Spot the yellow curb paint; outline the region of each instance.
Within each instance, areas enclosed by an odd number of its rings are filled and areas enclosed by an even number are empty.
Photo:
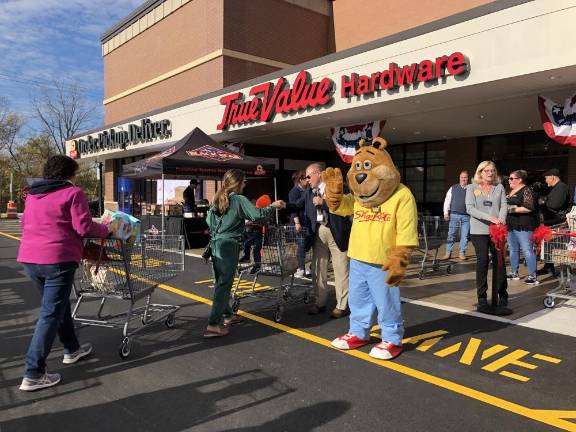
[[[365,352],[354,350],[339,351],[343,354],[348,355],[436,386],[515,414],[571,432],[576,432],[576,423],[564,419],[576,419],[576,411],[556,410],[546,410],[532,409],[445,379],[393,362],[388,362],[372,358]],[[261,317],[239,309],[238,314],[256,322],[331,349],[336,349],[331,346],[330,341],[311,334]],[[173,293],[208,305],[212,304],[211,300],[165,284],[161,284],[157,287]],[[16,240],[20,238],[8,236]]]

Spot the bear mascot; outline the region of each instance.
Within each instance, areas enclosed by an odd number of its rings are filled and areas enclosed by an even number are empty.
[[[341,350],[355,349],[370,343],[370,333],[375,313],[381,332],[382,341],[371,349],[370,356],[383,360],[393,359],[401,353],[404,329],[401,311],[401,300],[398,284],[404,277],[412,249],[418,246],[417,220],[417,209],[415,200],[410,190],[400,182],[400,175],[386,149],[387,143],[383,138],[376,137],[371,144],[361,140],[347,177],[351,194],[344,195],[342,174],[339,168],[328,168],[321,174],[327,189],[325,193],[327,205],[332,213],[342,216],[354,216],[348,251],[350,262],[349,287],[350,324],[348,333],[332,341],[332,346]]]

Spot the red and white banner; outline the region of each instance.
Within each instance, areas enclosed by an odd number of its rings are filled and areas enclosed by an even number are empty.
[[[351,163],[356,151],[357,146],[360,140],[363,139],[368,142],[372,141],[376,137],[378,136],[386,121],[382,120],[365,124],[339,127],[331,129],[332,137],[336,150],[344,162]]]
[[[576,94],[565,101],[564,106],[558,104],[547,97],[539,96],[538,101],[540,114],[544,130],[550,138],[561,144],[575,146],[576,148]]]

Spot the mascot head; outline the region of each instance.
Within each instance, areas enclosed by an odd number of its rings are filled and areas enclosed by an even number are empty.
[[[383,138],[377,137],[370,143],[366,143],[364,140],[360,140],[359,147],[352,161],[352,165],[347,175],[348,183],[350,188],[359,204],[367,208],[378,207],[383,203],[394,193],[400,182],[400,175],[393,162],[389,154],[385,150],[387,143]]]

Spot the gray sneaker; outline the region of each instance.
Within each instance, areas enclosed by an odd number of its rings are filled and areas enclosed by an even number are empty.
[[[63,364],[73,364],[77,362],[81,359],[87,356],[91,353],[93,348],[91,344],[87,343],[82,346],[76,351],[73,353],[65,353],[63,359]]]
[[[22,391],[34,391],[42,389],[51,387],[57,385],[61,380],[61,375],[57,373],[52,374],[46,373],[44,375],[36,379],[24,377],[21,384],[19,388]]]

